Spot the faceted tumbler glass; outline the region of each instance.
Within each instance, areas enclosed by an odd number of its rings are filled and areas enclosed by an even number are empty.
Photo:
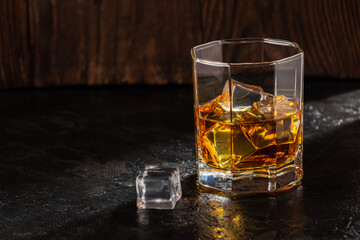
[[[303,97],[303,50],[295,43],[282,40],[255,38],[214,41],[194,47],[191,51],[193,61],[195,126],[198,179],[200,185],[233,194],[275,192],[288,189],[299,184],[303,175],[302,169]]]

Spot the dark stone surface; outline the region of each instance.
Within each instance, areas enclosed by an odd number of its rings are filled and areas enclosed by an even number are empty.
[[[305,83],[304,168],[303,186],[274,196],[256,196],[233,199],[197,192],[193,127],[192,88],[179,86],[157,87],[75,88],[6,91],[0,92],[0,239],[222,239],[360,239],[360,125],[360,83],[348,81],[317,81],[313,79]],[[136,209],[135,177],[146,164],[155,164],[161,162],[171,162],[180,167],[184,195],[173,211],[140,211]]]

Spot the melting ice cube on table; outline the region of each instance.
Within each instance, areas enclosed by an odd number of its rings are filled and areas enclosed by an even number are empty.
[[[179,169],[174,167],[164,166],[151,166],[141,173],[136,179],[137,201],[137,207],[141,209],[174,209],[176,203],[181,197],[182,193],[181,186]]]

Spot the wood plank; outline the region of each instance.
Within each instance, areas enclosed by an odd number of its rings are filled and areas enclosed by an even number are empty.
[[[28,28],[28,16],[26,0],[14,0],[10,1],[6,0],[0,0],[0,88],[5,88],[26,87],[32,85],[32,68],[31,63],[32,53],[30,48]]]
[[[35,55],[33,60],[34,62],[34,85],[37,87],[50,86],[87,84],[89,80],[89,69],[96,60],[97,56],[96,52],[98,31],[98,4],[81,0],[77,1],[67,0],[63,1],[57,0],[33,0],[29,1],[31,41]]]
[[[101,69],[101,83],[109,84],[134,83],[156,84],[177,83],[191,82],[191,70],[190,47],[196,43],[201,43],[200,28],[200,21],[197,20],[197,9],[199,9],[199,5],[191,4],[190,1],[140,1],[120,1],[104,0],[101,5],[100,46],[99,56]]]
[[[0,0],[0,88],[5,88],[35,86],[35,87],[73,85],[152,84],[192,84],[190,48],[198,44],[218,39],[246,37],[267,37],[291,40],[299,43],[305,51],[305,75],[310,76],[337,77],[342,78],[360,78],[360,2],[356,0],[248,0],[241,1],[231,0],[224,1],[216,0],[176,0],[172,1],[158,0],[141,1],[114,0]]]

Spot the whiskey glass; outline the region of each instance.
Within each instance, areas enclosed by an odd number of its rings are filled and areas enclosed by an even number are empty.
[[[203,187],[213,189],[232,194],[267,193],[276,192],[288,189],[299,184],[302,178],[303,126],[303,51],[296,43],[288,41],[264,38],[245,38],[214,41],[194,47],[191,51],[193,63],[195,135],[196,144],[198,183]]]

